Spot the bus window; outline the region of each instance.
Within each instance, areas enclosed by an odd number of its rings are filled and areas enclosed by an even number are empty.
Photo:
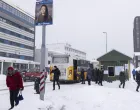
[[[69,63],[69,58],[67,57],[53,57],[53,61],[51,62],[56,63]]]

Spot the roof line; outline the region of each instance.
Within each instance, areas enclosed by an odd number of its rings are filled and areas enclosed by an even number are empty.
[[[14,5],[11,1],[5,0],[1,0],[4,2],[16,9],[27,15],[32,18],[35,19],[35,17],[30,13],[22,9],[17,5]]]
[[[112,50],[103,55],[98,58],[97,59],[97,60],[109,53],[113,51],[114,50],[121,54],[122,54],[130,58],[131,58],[131,57],[115,49],[112,49]]]
[[[111,50],[97,58],[97,60],[102,57],[114,50],[116,49],[113,49]]]

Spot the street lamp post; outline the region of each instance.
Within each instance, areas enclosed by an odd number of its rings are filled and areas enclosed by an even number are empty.
[[[103,32],[105,35],[106,33],[106,54],[107,52],[107,32]]]

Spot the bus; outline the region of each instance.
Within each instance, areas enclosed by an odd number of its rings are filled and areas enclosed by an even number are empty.
[[[83,69],[85,70],[85,78],[86,80],[86,76],[87,72],[86,74],[87,69],[89,66],[90,62],[85,60],[79,60],[75,58],[70,56],[71,55],[53,55],[52,58],[52,63],[50,65],[50,71],[52,71],[53,67],[56,66],[58,67],[61,73],[60,77],[59,78],[60,82],[80,82],[81,78],[80,79],[81,69]],[[53,75],[55,74],[51,73],[50,76],[50,80],[53,81]]]

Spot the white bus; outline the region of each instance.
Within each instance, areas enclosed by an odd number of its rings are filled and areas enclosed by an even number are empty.
[[[52,64],[50,64],[50,71],[52,71],[53,66],[57,66],[59,69],[61,73],[59,80],[60,78],[60,82],[80,82],[80,76],[82,67],[85,71],[85,80],[86,78],[86,71],[89,66],[90,62],[85,60],[78,60],[68,55],[55,55],[53,56],[52,57]],[[53,79],[53,73],[51,73],[50,78],[51,82]]]

